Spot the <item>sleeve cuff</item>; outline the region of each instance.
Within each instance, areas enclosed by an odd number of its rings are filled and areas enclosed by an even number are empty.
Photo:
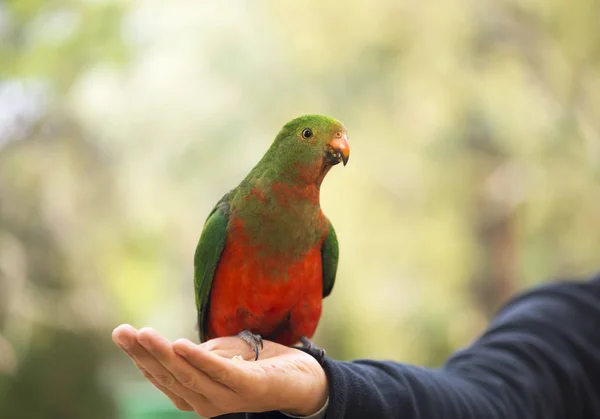
[[[323,407],[317,412],[312,415],[308,416],[296,416],[282,412],[281,413],[288,417],[292,418],[301,419],[321,419],[325,418],[325,416],[329,403],[329,398],[328,398]]]

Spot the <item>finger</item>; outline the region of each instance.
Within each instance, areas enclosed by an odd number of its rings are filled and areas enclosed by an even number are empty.
[[[131,355],[136,361],[141,371],[147,371],[160,386],[169,390],[176,395],[187,401],[190,405],[195,406],[196,403],[205,403],[206,399],[203,395],[195,393],[184,387],[173,377],[171,373],[150,354],[136,339],[134,344],[127,349]]]
[[[135,343],[137,330],[128,324],[122,324],[113,330],[112,337],[113,341],[122,348],[126,349],[130,347]]]
[[[237,393],[243,392],[264,384],[261,380],[265,375],[263,370],[257,363],[253,362],[239,361],[225,358],[207,350],[201,346],[195,345],[187,339],[179,339],[173,343],[173,348],[175,352],[184,358],[193,366],[197,368],[213,380],[224,385]]]
[[[147,380],[170,399],[177,409],[184,411],[192,411],[195,409],[187,401],[167,388],[158,383],[154,378],[151,373],[144,368],[138,364],[137,366]]]
[[[212,400],[219,401],[223,401],[229,399],[233,394],[229,388],[220,383],[214,381],[205,373],[191,365],[184,359],[175,353],[171,343],[166,339],[159,335],[151,329],[147,328],[139,331],[137,335],[137,339],[144,347],[163,367],[167,369],[180,384],[196,393],[202,394]]]
[[[125,350],[125,351],[130,357],[138,369],[148,381],[167,396],[175,406],[177,408],[180,410],[189,411],[194,411],[193,407],[185,400],[181,397],[159,383],[150,372],[141,365],[135,358],[132,354]]]
[[[187,411],[194,410],[191,405],[182,398],[167,388],[159,384],[154,378],[150,372],[140,364],[130,349],[136,344],[136,340],[137,330],[129,324],[122,324],[113,330],[112,337],[113,341],[126,353],[137,368],[152,385],[165,394],[178,409]]]
[[[112,336],[113,340],[130,358],[134,363],[139,370],[147,371],[141,366],[135,356],[131,350],[133,346],[137,344],[136,335],[137,337],[137,330],[129,325],[121,325],[114,330]]]
[[[137,330],[129,325],[121,325],[114,330],[112,334],[113,341],[127,354],[146,379],[152,383],[157,389],[164,393],[179,410],[190,411],[194,410],[192,406],[185,400],[157,382],[149,371],[142,366],[138,361],[130,349],[134,344],[135,346]]]

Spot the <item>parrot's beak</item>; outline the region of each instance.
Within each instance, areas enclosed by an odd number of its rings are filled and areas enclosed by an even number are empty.
[[[327,153],[328,157],[333,165],[343,162],[344,166],[346,165],[349,159],[350,151],[349,145],[346,133],[338,131],[335,135],[333,139],[328,143],[328,148]]]

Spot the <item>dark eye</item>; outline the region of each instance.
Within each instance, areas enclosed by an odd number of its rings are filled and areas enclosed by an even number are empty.
[[[313,133],[311,129],[309,128],[307,128],[302,131],[302,137],[306,139],[311,138],[313,135]]]

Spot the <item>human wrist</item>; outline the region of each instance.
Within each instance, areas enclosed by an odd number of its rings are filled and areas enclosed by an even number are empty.
[[[329,399],[328,397],[325,403],[320,410],[311,415],[307,416],[296,416],[289,413],[281,412],[282,413],[286,416],[291,418],[300,419],[324,419],[329,405]]]
[[[323,369],[319,366],[314,378],[312,385],[308,386],[306,393],[303,397],[293,398],[296,404],[280,411],[288,415],[302,417],[314,415],[324,408],[329,399],[328,382],[327,377]]]

